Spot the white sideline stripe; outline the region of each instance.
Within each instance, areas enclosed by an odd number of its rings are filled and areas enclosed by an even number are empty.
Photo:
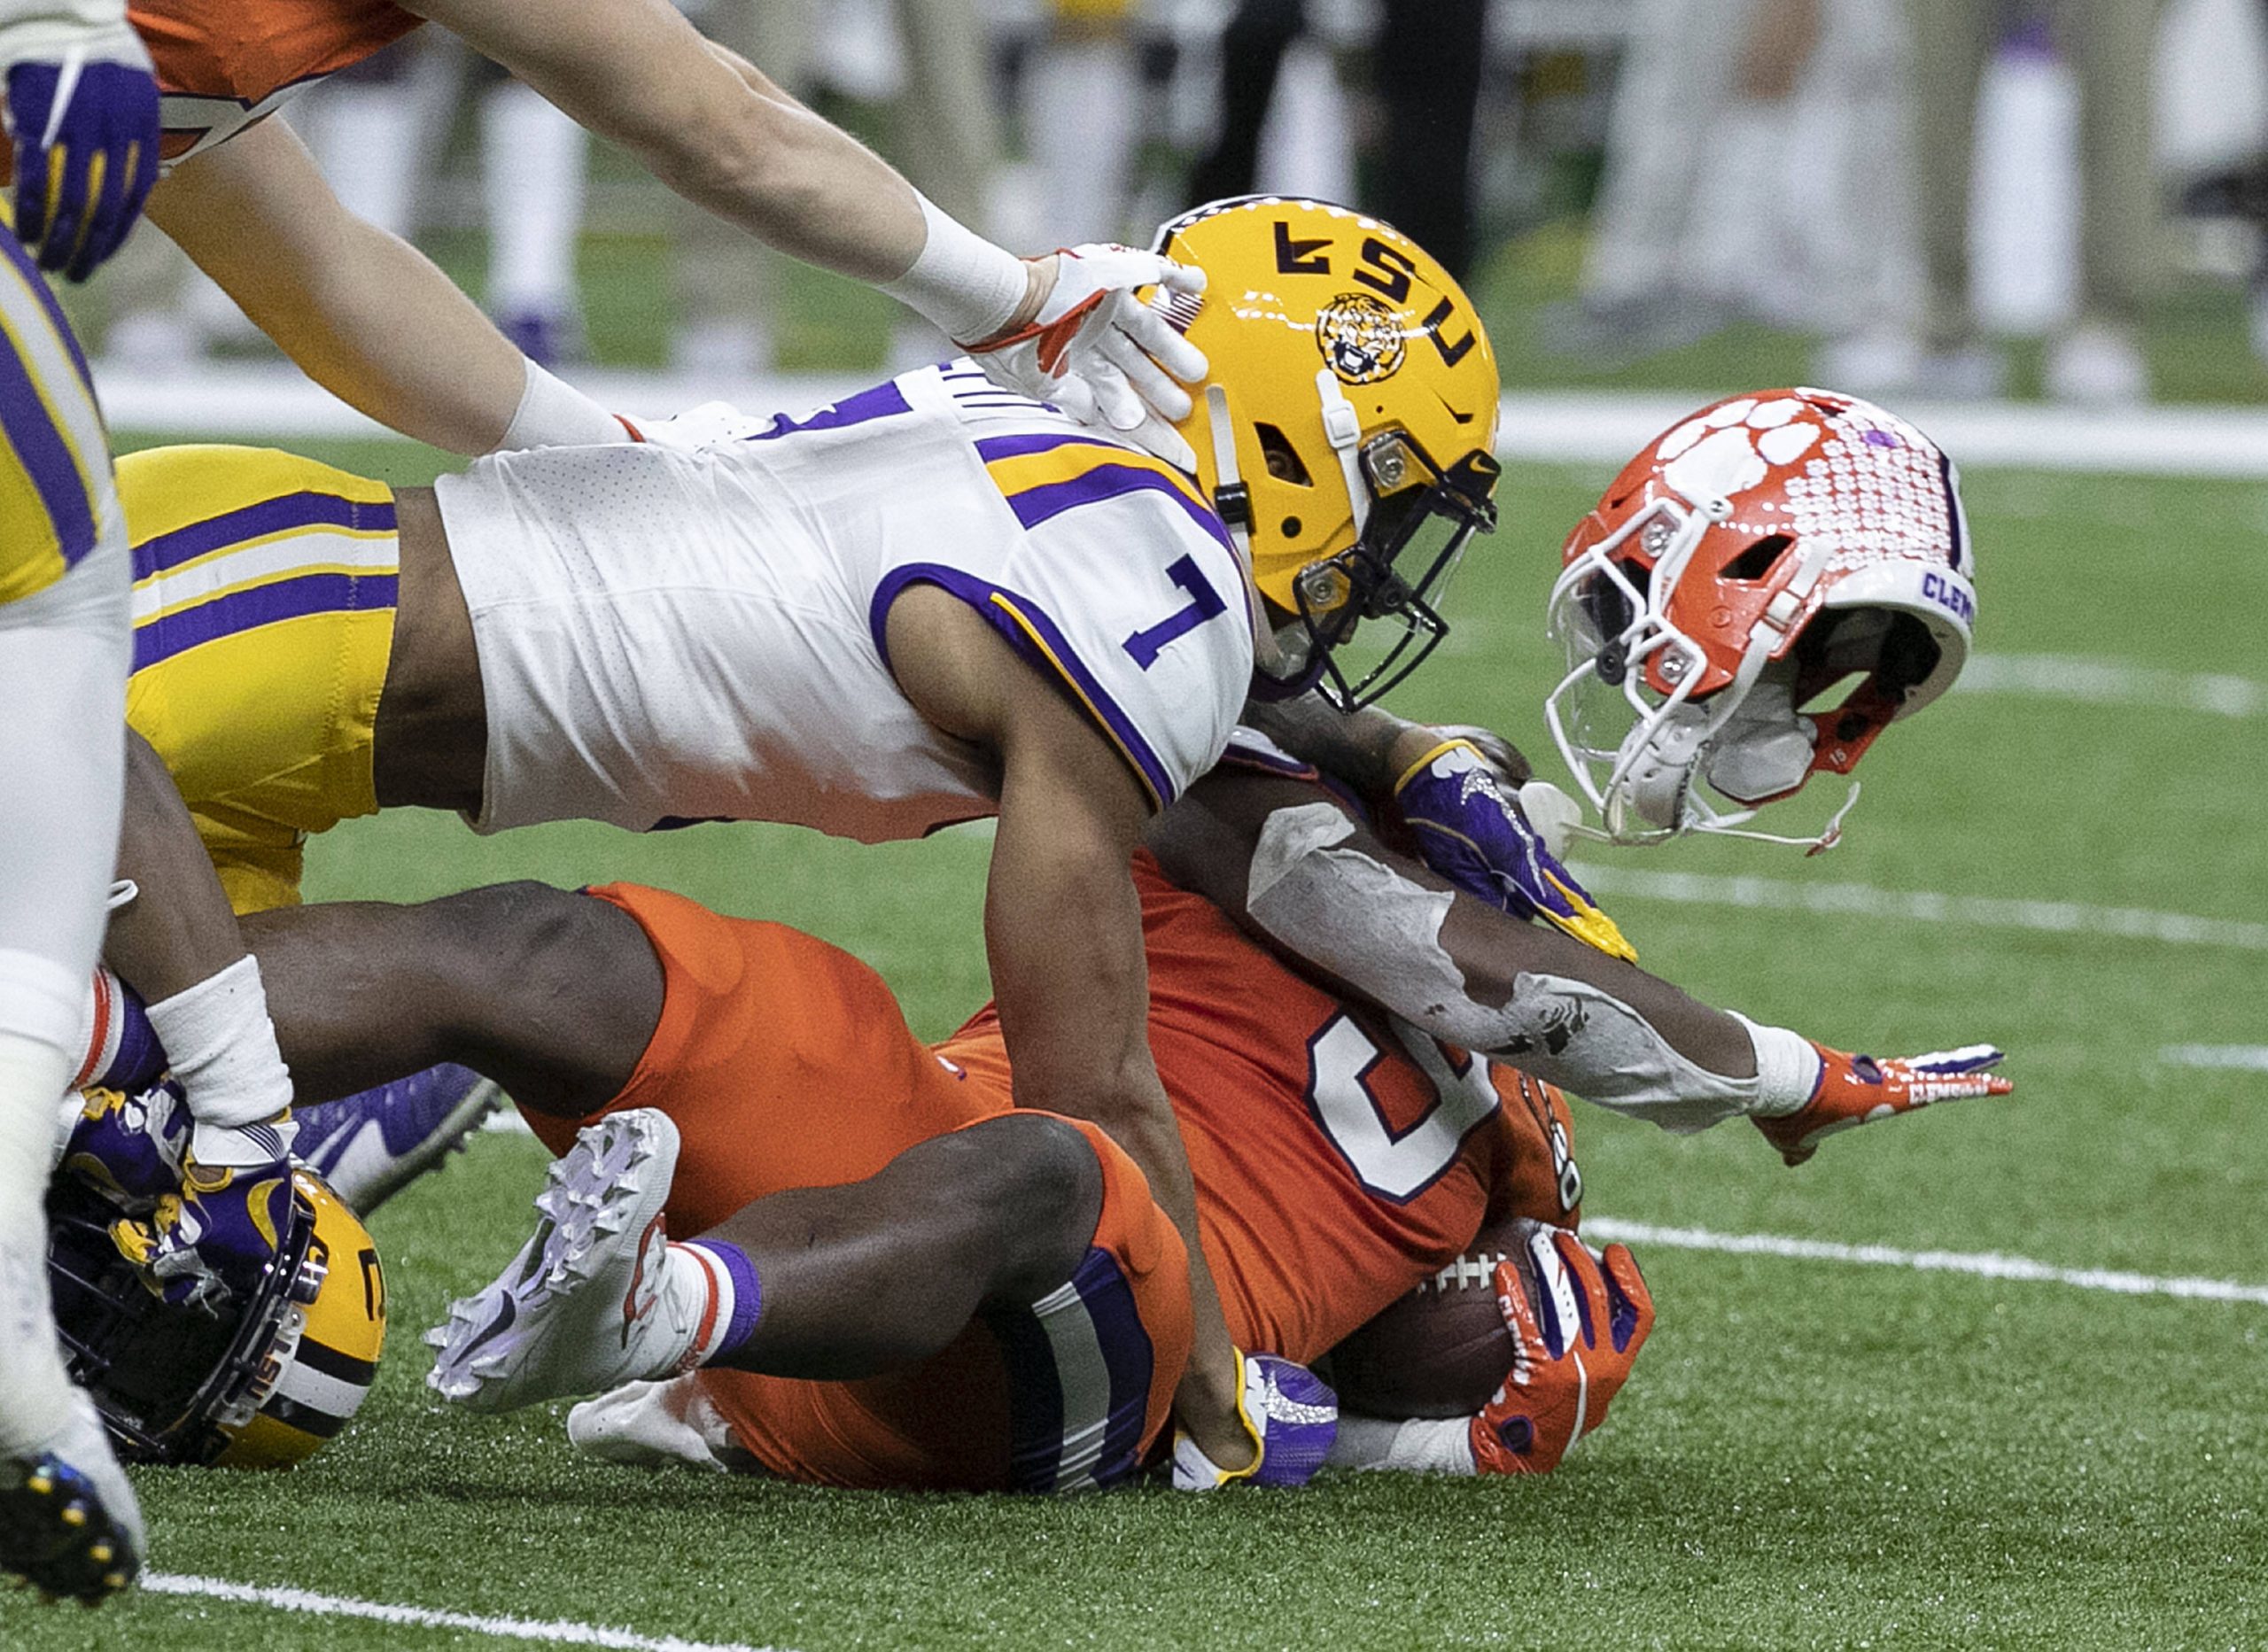
[[[1953,1273],[2008,1281],[2052,1284],[2124,1295],[2161,1295],[2184,1299],[2268,1305],[2268,1286],[2201,1277],[2154,1276],[2113,1269],[2062,1268],[2033,1259],[1995,1253],[1911,1251],[1880,1245],[1852,1245],[1767,1234],[1721,1233],[1702,1229],[1662,1226],[1619,1219],[1585,1217],[1584,1236],[1638,1245]]]
[[[2198,1069],[2248,1071],[2268,1073],[2268,1046],[2179,1044],[2163,1047],[2160,1053],[2161,1063]]]
[[[1964,468],[2014,466],[2044,470],[2268,478],[2268,408],[2194,407],[2131,409],[2107,415],[2032,404],[1945,405],[1900,400],[1898,410],[1940,441]],[[213,362],[180,371],[157,372],[98,361],[92,365],[102,407],[112,429],[241,437],[384,436],[386,431],[282,362]],[[1531,461],[1617,465],[1714,394],[1697,390],[1666,392],[1573,392],[1506,395],[1501,403],[1500,454]],[[880,373],[788,375],[736,378],[617,369],[576,369],[566,376],[605,406],[634,415],[664,415],[718,398],[752,411],[812,407],[866,387]]]
[[[484,1119],[479,1128],[480,1132],[532,1137],[533,1133],[525,1118],[516,1107],[507,1105]]]
[[[2095,934],[2167,942],[2268,952],[2268,923],[2068,903],[1885,889],[1855,883],[1801,883],[1762,877],[1648,872],[1583,861],[1569,868],[1591,892],[1686,904],[1801,911],[2060,934]]]
[[[689,1640],[672,1636],[645,1636],[628,1631],[568,1621],[484,1616],[333,1596],[295,1588],[252,1586],[218,1578],[163,1572],[144,1572],[140,1586],[154,1594],[201,1597],[320,1617],[361,1619],[406,1626],[463,1631],[500,1638],[562,1645],[616,1648],[623,1652],[778,1652],[777,1648]]]
[[[2177,709],[2233,717],[2268,717],[2268,686],[2234,675],[2182,673],[2085,657],[2049,655],[1972,655],[1953,686],[1956,693],[1992,693],[2041,696],[2090,703]]]

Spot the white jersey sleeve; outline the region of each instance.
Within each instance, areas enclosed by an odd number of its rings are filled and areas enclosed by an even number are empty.
[[[1006,555],[992,567],[942,546],[936,558],[900,563],[874,596],[876,626],[897,592],[916,580],[937,584],[969,601],[1032,664],[1064,689],[1122,754],[1161,810],[1217,760],[1239,713],[1253,665],[1249,584],[1230,536],[1192,480],[1167,463],[998,391],[965,363],[936,375],[964,420],[977,458],[1022,532],[1001,540]]]

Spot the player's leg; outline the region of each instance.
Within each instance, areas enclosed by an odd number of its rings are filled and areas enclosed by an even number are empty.
[[[143,1547],[138,1509],[87,1399],[71,1387],[61,1362],[47,1289],[44,1197],[84,995],[100,940],[115,848],[123,762],[120,746],[126,662],[125,549],[104,432],[74,344],[13,237],[0,222],[0,423],[8,439],[0,461],[0,1565],[51,1592],[95,1599],[129,1580]]]
[[[400,553],[392,492],[384,484],[272,450],[208,446],[151,450],[122,461],[120,478],[134,546],[136,667],[128,698],[136,745],[122,870],[143,891],[113,925],[110,964],[151,1004],[151,1023],[198,1119],[236,1122],[271,1117],[291,1091],[269,1028],[257,963],[248,959],[232,914],[298,902],[304,838],[376,807],[372,765],[376,710],[392,653]],[[304,1123],[299,1149],[353,1184],[341,1191],[366,1212],[411,1169],[442,1152],[496,1099],[493,1088],[463,1070],[426,1075]]]
[[[784,1191],[757,1200],[687,1245],[670,1242],[664,1214],[679,1162],[680,1136],[667,1114],[641,1109],[611,1113],[583,1132],[548,1175],[536,1234],[491,1287],[452,1305],[448,1322],[426,1338],[439,1351],[431,1385],[472,1409],[493,1412],[657,1378],[704,1363],[825,1380],[859,1377],[910,1365],[944,1350],[984,1307],[1025,1308],[1068,1282],[1086,1253],[1103,1201],[1096,1153],[1071,1124],[1048,1115],[1005,1113],[906,1149],[870,1178],[847,1184]]]
[[[1095,1126],[1022,1113],[970,1126],[957,1135],[975,1144],[1006,1127],[1052,1121],[1060,1132],[1045,1150],[1068,1155],[1081,1136],[1099,1177],[1096,1204],[1079,1191],[1079,1222],[1093,1209],[1092,1225],[1051,1236],[1034,1278],[981,1298],[967,1329],[932,1355],[865,1380],[827,1381],[762,1374],[743,1368],[840,1369],[829,1346],[853,1347],[870,1334],[847,1321],[860,1313],[889,1311],[882,1281],[858,1281],[859,1261],[837,1257],[827,1278],[798,1279],[763,1250],[745,1253],[762,1309],[741,1357],[715,1355],[686,1384],[634,1384],[575,1409],[569,1434],[582,1449],[619,1462],[693,1462],[731,1466],[742,1454],[773,1474],[827,1485],[875,1488],[1070,1491],[1121,1484],[1137,1470],[1163,1431],[1192,1329],[1185,1260],[1177,1235],[1130,1159]],[[1062,1198],[1063,1170],[1031,1155],[1018,1173],[1044,1176],[1021,1210],[1037,1215]],[[762,1218],[790,1212],[781,1197],[751,1206],[742,1238],[763,1243]],[[929,1258],[912,1257],[891,1264],[909,1290],[928,1279]],[[671,1252],[719,1252],[730,1225]],[[936,1190],[907,1189],[916,1207]],[[815,1338],[808,1351],[788,1346],[800,1334]],[[1034,1283],[1052,1285],[1024,1301]]]

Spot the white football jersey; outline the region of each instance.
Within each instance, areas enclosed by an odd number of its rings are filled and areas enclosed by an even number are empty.
[[[751,417],[716,406],[656,426],[648,445],[541,450],[491,456],[437,484],[439,502],[475,630],[490,733],[480,829],[587,818],[640,830],[710,818],[789,822],[867,842],[903,839],[995,811],[997,779],[983,753],[922,720],[895,685],[883,646],[888,608],[913,583],[932,583],[968,603],[1102,730],[1161,809],[1218,757],[1245,699],[1253,667],[1248,583],[1228,534],[1188,476],[1045,406],[996,387],[966,361],[917,371],[802,417]]]

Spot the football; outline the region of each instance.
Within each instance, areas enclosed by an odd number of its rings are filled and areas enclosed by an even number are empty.
[[[1386,1418],[1441,1418],[1471,1415],[1487,1404],[1512,1366],[1512,1342],[1495,1299],[1495,1265],[1507,1257],[1516,1260],[1532,1307],[1541,1310],[1537,1283],[1526,1245],[1531,1235],[1551,1225],[1526,1217],[1485,1225],[1468,1251],[1341,1341],[1328,1356],[1330,1375],[1344,1411]]]

